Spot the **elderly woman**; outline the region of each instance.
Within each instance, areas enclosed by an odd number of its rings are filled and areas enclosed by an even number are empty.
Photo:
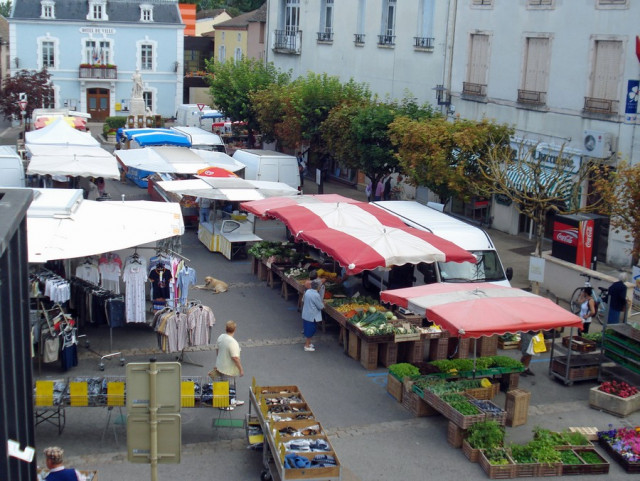
[[[305,291],[303,299],[303,306],[301,315],[303,322],[303,331],[305,338],[304,350],[308,352],[315,352],[315,346],[311,343],[311,339],[317,330],[317,323],[322,321],[322,310],[324,306],[323,300],[319,292],[322,283],[320,279],[314,279],[311,283],[311,288]]]

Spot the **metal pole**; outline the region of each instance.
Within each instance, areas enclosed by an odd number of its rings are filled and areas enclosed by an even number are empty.
[[[158,460],[157,429],[157,406],[156,391],[157,375],[158,371],[156,365],[156,358],[150,358],[149,379],[149,413],[150,435],[150,453],[151,475],[151,481],[157,481],[158,477],[157,468]]]

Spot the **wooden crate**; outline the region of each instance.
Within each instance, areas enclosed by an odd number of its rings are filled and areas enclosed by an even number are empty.
[[[424,417],[438,414],[438,411],[428,404],[413,391],[411,387],[403,384],[402,405],[416,417]]]
[[[448,338],[439,338],[435,339],[431,339],[429,346],[429,361],[438,360],[442,360],[447,359],[449,342]]]
[[[387,392],[399,402],[402,402],[403,388],[403,383],[399,380],[392,374],[388,372],[387,380],[387,384],[386,388]]]
[[[415,363],[419,362],[423,362],[424,358],[424,341],[421,339],[417,341],[407,341],[398,343],[398,358],[399,362]]]
[[[478,463],[480,449],[474,448],[465,440],[463,440],[462,447],[463,452],[470,462],[474,463]]]
[[[520,340],[514,341],[503,341],[505,340],[499,338],[498,341],[498,348],[503,350],[507,350],[520,349]]]
[[[358,360],[360,359],[361,343],[361,338],[357,334],[357,333],[353,331],[349,331],[348,336],[348,355],[353,359]]]
[[[381,366],[387,367],[398,362],[398,344],[394,342],[387,342],[385,343],[380,343],[378,349],[378,361]]]
[[[516,466],[510,458],[509,464],[503,465],[494,465],[490,464],[484,453],[484,450],[480,450],[478,462],[487,475],[491,479],[510,479],[515,477],[516,470]]]
[[[578,432],[584,435],[587,440],[591,441],[597,441],[598,439],[597,433],[599,428],[595,427],[570,427],[567,429],[571,432]]]
[[[528,411],[531,394],[530,392],[522,389],[514,389],[506,393],[506,404],[505,409],[507,413],[506,424],[509,426],[513,427],[526,424],[528,417]]]
[[[596,354],[586,354],[575,360],[572,357],[569,367],[569,373],[567,379],[573,381],[597,379],[600,365],[598,355]],[[564,377],[566,376],[567,360],[567,356],[561,356],[553,359],[551,363],[551,370],[556,373]]]
[[[455,448],[461,448],[464,437],[466,430],[459,427],[452,421],[448,422],[447,440],[449,444]]]
[[[558,476],[562,475],[562,463],[553,463],[549,464],[541,463],[536,466],[538,467],[537,472],[535,476],[539,477]]]
[[[466,338],[450,337],[449,340],[448,356],[454,358],[469,358],[469,348],[471,340],[470,338]]]
[[[483,400],[491,400],[499,393],[500,387],[500,383],[494,383],[489,387],[483,387],[467,389],[465,392],[476,399]]]
[[[364,340],[361,340],[360,355],[360,362],[363,367],[368,370],[372,370],[377,368],[378,360],[378,348],[379,344],[374,342],[368,342]]]
[[[510,373],[508,374],[503,374],[500,379],[500,385],[502,390],[506,392],[518,388],[519,384],[520,373]]]
[[[474,349],[474,343],[475,345],[475,353],[477,357],[486,357],[493,356],[497,355],[498,343],[499,335],[495,335],[491,336],[483,336],[476,341],[470,340],[470,353],[473,357]]]
[[[603,439],[599,439],[600,444],[605,450],[615,461],[619,463],[626,472],[631,473],[640,473],[640,462],[630,462],[611,446],[608,442]]]
[[[596,342],[579,336],[571,336],[571,349],[574,351],[586,353],[596,351],[597,347]],[[570,341],[570,336],[566,336],[562,338],[562,343],[564,347],[569,347]]]

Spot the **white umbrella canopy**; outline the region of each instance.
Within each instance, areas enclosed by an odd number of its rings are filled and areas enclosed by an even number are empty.
[[[237,178],[206,177],[194,179],[158,182],[159,186],[166,191],[186,195],[216,200],[237,201],[246,201],[263,199],[272,196],[297,195],[298,191],[286,184],[278,182],[254,181]]]
[[[87,177],[91,176],[112,179],[120,179],[117,162],[114,156],[100,147],[94,146],[72,146],[62,145],[58,146],[37,144],[27,145],[27,149],[32,155],[27,170],[27,174],[80,176]]]
[[[49,260],[74,258],[100,254],[106,252],[128,248],[182,234],[184,233],[184,225],[179,204],[145,201],[113,201],[101,202],[82,199],[82,190],[74,189],[35,189],[35,198],[28,210],[27,218],[28,258],[31,263],[41,263]]]
[[[34,131],[27,132],[25,138],[26,146],[38,144],[54,145],[58,146],[62,145],[73,146],[86,146],[99,147],[99,143],[90,133],[79,131],[69,125],[62,117],[44,127]]]
[[[158,146],[154,147],[147,147],[139,149],[120,150],[115,152],[115,154],[121,164],[144,171],[166,173],[194,174],[198,171],[211,165],[193,150],[186,147],[164,146]]]

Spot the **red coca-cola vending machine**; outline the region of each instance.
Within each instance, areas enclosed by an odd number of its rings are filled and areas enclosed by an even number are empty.
[[[552,256],[591,269],[595,270],[597,266],[598,243],[600,227],[602,216],[591,214],[577,214],[573,215],[556,215],[554,222],[552,244]]]

